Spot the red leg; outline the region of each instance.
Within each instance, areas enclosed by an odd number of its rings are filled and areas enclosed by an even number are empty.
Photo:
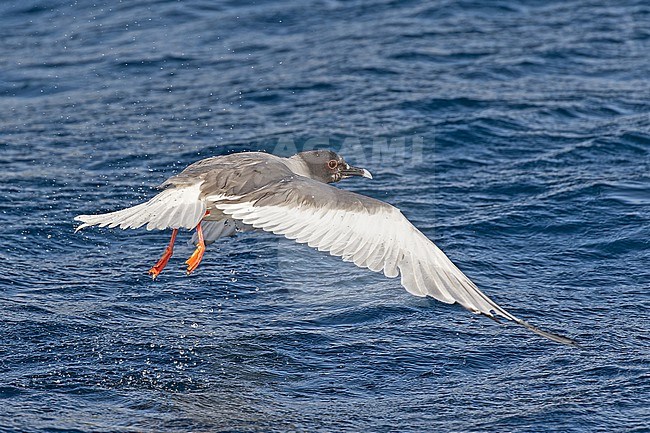
[[[160,274],[167,264],[173,253],[173,248],[178,231],[178,229],[173,229],[170,242],[162,256],[158,262],[149,270],[149,274],[151,275],[154,280]]]
[[[197,247],[194,252],[186,262],[187,266],[187,274],[190,274],[197,268],[201,261],[205,251],[205,245],[203,233],[200,221],[196,228],[198,239]]]

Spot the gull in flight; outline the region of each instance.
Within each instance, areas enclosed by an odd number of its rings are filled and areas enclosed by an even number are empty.
[[[332,186],[340,180],[356,176],[373,179],[366,169],[352,167],[337,153],[325,150],[313,150],[284,158],[261,152],[246,152],[208,158],[196,162],[160,185],[162,191],[147,202],[115,212],[96,215],[78,215],[75,220],[83,222],[76,230],[90,226],[130,228],[172,229],[171,239],[162,257],[148,272],[154,279],[161,273],[172,255],[175,240],[180,227],[196,231],[193,238],[196,249],[186,262],[188,274],[192,273],[201,261],[207,245],[222,237],[232,236],[241,231],[261,230],[283,236],[376,272],[382,272],[388,278],[401,277],[401,285],[411,294],[422,297],[428,296],[449,304],[458,303],[469,311],[497,320],[501,318],[517,323],[542,336],[563,344],[576,345],[572,339],[542,330],[516,317],[498,305],[486,295],[430,240],[406,219],[400,210],[384,202]]]

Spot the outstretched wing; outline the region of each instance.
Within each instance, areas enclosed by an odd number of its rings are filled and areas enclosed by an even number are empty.
[[[76,230],[95,225],[102,227],[138,228],[146,225],[147,230],[185,227],[192,230],[202,219],[212,202],[225,195],[230,196],[255,191],[269,182],[274,182],[292,173],[279,157],[257,152],[251,152],[244,154],[233,154],[204,159],[191,165],[180,173],[167,179],[160,187],[165,189],[147,202],[114,212],[96,215],[78,215],[74,220],[83,222]],[[210,227],[215,234],[207,239],[212,240],[228,235],[217,233],[219,226],[214,224]],[[224,227],[226,233],[232,228]]]
[[[193,229],[202,219],[206,211],[206,202],[200,199],[201,189],[201,182],[193,184],[170,188],[161,192],[145,203],[117,211],[103,214],[91,215],[80,215],[73,218],[84,223],[77,227],[75,231],[91,226],[97,225],[101,227],[119,227],[123,229],[140,227],[146,225],[147,230],[185,227],[183,228]]]
[[[397,208],[380,201],[298,176],[294,176],[245,195],[216,201],[214,206],[230,217],[253,227],[284,236],[352,262],[360,267],[383,273],[388,277],[401,276],[401,284],[409,292],[417,296],[429,296],[446,303],[458,303],[473,313],[481,314],[494,319],[498,316],[517,323],[547,338],[566,344],[575,344],[570,339],[543,331],[514,316],[502,308],[479,290],[475,284],[456,267],[442,251],[407,220]]]
[[[226,195],[239,195],[257,190],[270,182],[274,182],[292,173],[278,156],[256,152],[236,154],[208,158],[194,163],[177,175],[171,177],[160,186],[165,189],[147,202],[128,208],[113,212],[95,215],[79,215],[74,219],[83,223],[76,230],[95,225],[102,227],[138,228],[145,225],[147,229],[185,228],[192,229],[201,221],[212,201]],[[228,234],[218,234],[218,225],[214,224],[210,226],[215,236],[207,238],[211,240]],[[224,227],[227,233],[230,227]]]

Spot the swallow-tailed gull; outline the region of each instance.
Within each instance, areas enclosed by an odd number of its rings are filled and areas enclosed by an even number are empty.
[[[201,261],[207,244],[221,237],[233,235],[240,231],[261,230],[281,235],[376,272],[383,272],[386,277],[401,277],[401,285],[413,295],[431,297],[448,304],[458,303],[470,311],[496,320],[500,317],[517,323],[540,335],[560,343],[576,345],[571,339],[542,330],[516,317],[499,306],[487,296],[430,240],[407,220],[398,209],[384,202],[330,185],[353,175],[373,179],[367,169],[352,167],[335,152],[324,150],[300,152],[289,159],[259,152],[236,153],[204,159],[189,166],[179,174],[171,177],[159,187],[163,190],[147,202],[115,212],[96,215],[78,215],[75,220],[83,222],[77,230],[93,225],[123,228],[172,229],[171,240],[162,257],[149,271],[154,279],[158,276],[169,260],[179,228],[195,229],[194,240],[197,248],[186,262],[188,274],[194,271]]]

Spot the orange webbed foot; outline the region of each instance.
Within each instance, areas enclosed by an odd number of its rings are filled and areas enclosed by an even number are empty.
[[[149,271],[149,275],[155,280],[158,275],[160,274],[167,264],[173,253],[173,248],[177,233],[179,229],[173,229],[171,238],[170,242],[162,256],[159,260]]]
[[[206,248],[205,245],[201,224],[199,223],[196,228],[197,233],[198,237],[197,247],[189,259],[185,262],[188,266],[187,267],[187,275],[191,274],[199,265],[203,257]]]
[[[203,257],[205,250],[205,246],[199,244],[194,252],[186,262],[187,266],[187,275],[191,274],[199,265]]]

